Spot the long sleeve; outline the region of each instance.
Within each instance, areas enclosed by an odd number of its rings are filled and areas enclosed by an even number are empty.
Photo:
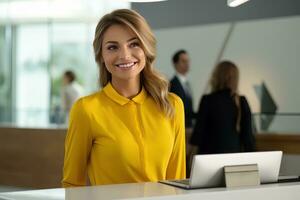
[[[242,96],[241,99],[241,109],[242,113],[241,118],[241,139],[243,147],[245,152],[254,151],[255,149],[255,139],[253,133],[252,124],[252,120],[251,111],[248,103],[245,97]]]
[[[75,103],[71,110],[69,126],[67,134],[65,141],[65,152],[63,174],[63,179],[62,181],[63,187],[76,186],[81,186],[86,185],[87,177],[87,165],[92,144],[92,138],[91,134],[89,121],[87,113],[85,111],[83,104],[83,100],[81,99]]]
[[[199,150],[201,150],[201,144],[204,139],[205,132],[207,128],[208,107],[208,103],[207,96],[203,96],[201,100],[199,105],[199,109],[196,116],[196,124],[190,141],[189,141],[191,144],[199,146]]]
[[[171,157],[170,158],[167,170],[166,179],[185,179],[186,177],[186,165],[185,144],[185,132],[184,109],[182,100],[177,97],[175,100],[175,115],[174,119],[175,133],[175,140]]]

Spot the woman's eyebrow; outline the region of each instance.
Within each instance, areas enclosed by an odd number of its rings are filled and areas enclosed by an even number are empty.
[[[126,41],[129,42],[131,41],[139,38],[136,37],[134,37]]]
[[[116,44],[119,42],[115,41],[107,41],[105,44],[111,43]],[[128,42],[138,39],[137,37],[134,37],[132,38],[126,41]]]
[[[119,42],[115,41],[108,41],[104,44],[112,43],[117,44]]]

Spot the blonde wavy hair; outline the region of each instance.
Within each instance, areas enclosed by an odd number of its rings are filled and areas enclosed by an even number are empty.
[[[150,27],[144,18],[140,14],[135,11],[127,9],[118,9],[108,14],[104,15],[98,23],[96,29],[95,33],[95,37],[93,43],[95,59],[99,67],[100,77],[100,84],[102,88],[111,81],[111,75],[109,71],[108,71],[102,58],[102,47],[103,37],[105,32],[110,26],[115,25],[122,25],[127,27],[131,29],[137,36],[145,53],[146,59],[146,63],[144,68],[141,73],[141,83],[147,92],[154,100],[168,117],[174,117],[174,109],[171,103],[168,98],[169,81],[163,76],[154,68],[153,63],[156,57],[156,40],[154,36]]]
[[[220,61],[222,62],[218,63],[213,71],[210,81],[211,88],[211,92],[215,92],[226,89],[230,89],[231,95],[234,99],[238,112],[237,114],[236,129],[238,133],[240,132],[241,112],[240,97],[238,92],[239,72],[238,68],[233,62],[229,61]]]

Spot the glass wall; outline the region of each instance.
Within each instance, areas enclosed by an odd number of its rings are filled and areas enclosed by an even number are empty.
[[[62,89],[62,76],[66,70],[72,70],[76,75],[76,81],[84,88],[84,96],[98,90],[98,70],[94,58],[92,44],[96,24],[61,22],[59,23],[35,24],[28,24],[15,26],[12,35],[14,35],[14,44],[11,48],[16,50],[12,57],[14,64],[10,67],[14,69],[14,77],[15,89],[7,88],[6,92],[13,92],[15,97],[15,103],[12,104],[14,118],[13,122],[22,126],[44,126],[50,124],[59,124],[64,123],[64,113],[62,113],[61,91]],[[3,108],[8,109],[8,104],[12,100],[3,98],[1,103]],[[7,72],[6,75],[13,75]],[[6,59],[1,59],[3,63]],[[0,81],[3,79],[1,74]],[[2,116],[8,116],[6,113]],[[5,120],[1,119],[2,123]],[[2,55],[6,58],[8,56]]]
[[[48,28],[46,24],[22,25],[17,27],[16,32],[16,53],[15,57],[16,63],[16,106],[16,122],[21,125],[36,124],[44,125],[48,123],[48,115],[50,95],[50,79],[48,71],[49,53],[49,44],[48,40],[49,36],[48,32]]]
[[[84,95],[89,94],[98,90],[98,69],[94,60],[93,49],[92,44],[96,25],[100,17],[106,13],[118,8],[130,8],[130,3],[123,1],[97,0],[87,0],[37,1],[30,0],[26,1],[8,1],[0,2],[0,119],[0,123],[7,122],[23,126],[28,126],[33,127],[64,123],[62,108],[61,92],[62,88],[62,76],[66,70],[72,70],[76,75],[77,82],[83,87]]]
[[[92,40],[94,32],[94,26],[82,23],[54,23],[51,27],[50,35],[51,33],[51,62],[50,66],[51,74],[51,106],[50,121],[53,123],[62,123],[64,119],[61,106],[61,100],[62,76],[66,70],[72,70],[76,75],[76,80],[84,89],[83,93],[88,94],[97,90],[97,68],[93,58]]]
[[[10,122],[12,119],[11,111],[12,109],[12,100],[11,95],[12,97],[12,90],[11,92],[12,87],[11,82],[12,84],[11,77],[11,69],[9,64],[10,62],[10,57],[11,53],[8,48],[9,44],[9,36],[10,30],[11,30],[9,26],[1,26],[0,24],[0,121],[3,122]]]
[[[42,24],[37,23],[29,24],[22,24],[10,26],[0,26],[0,122],[12,122],[22,126],[44,126],[52,123],[57,124],[64,123],[64,119],[61,106],[62,75],[67,70],[72,70],[76,75],[76,80],[84,88],[84,95],[94,92],[98,89],[98,69],[94,60],[93,49],[92,45],[96,23],[56,22]]]

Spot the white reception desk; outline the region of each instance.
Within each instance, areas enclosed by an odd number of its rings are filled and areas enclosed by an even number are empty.
[[[115,199],[130,200],[136,200],[140,199],[145,200],[153,200],[151,199],[164,200],[168,199],[177,200],[241,200],[289,200],[300,200],[300,182],[295,182],[293,183],[269,184],[256,187],[247,187],[230,189],[222,188],[201,189],[187,190],[181,189],[158,183],[143,183],[123,184],[99,186],[82,187],[63,189],[64,188],[53,189],[37,190],[14,192],[0,193],[0,199],[3,200],[111,200]]]

